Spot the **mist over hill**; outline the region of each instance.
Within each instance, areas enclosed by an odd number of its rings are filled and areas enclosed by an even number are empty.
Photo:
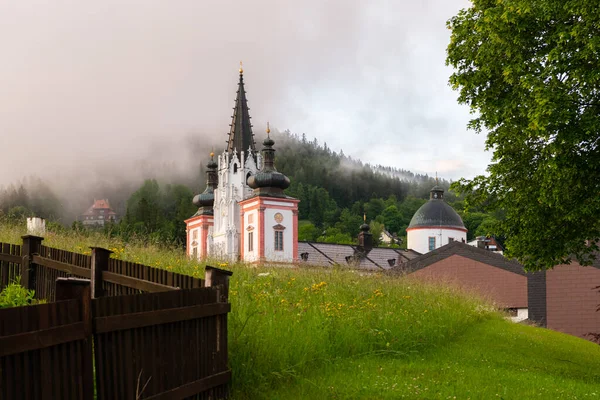
[[[6,215],[37,215],[68,226],[93,204],[94,199],[108,199],[119,217],[125,217],[130,210],[128,224],[146,226],[144,233],[148,233],[157,226],[139,213],[145,214],[136,208],[137,201],[148,201],[148,188],[154,191],[166,186],[169,199],[176,193],[184,197],[169,200],[172,214],[161,210],[156,199],[157,208],[152,215],[166,215],[182,221],[170,221],[170,240],[178,240],[184,230],[183,219],[192,214],[191,195],[205,190],[205,167],[212,149],[218,154],[224,146],[220,139],[210,135],[190,135],[178,140],[141,141],[134,153],[136,157],[119,157],[111,154],[58,170],[40,171],[40,175],[24,177],[0,189],[0,211]],[[435,181],[433,177],[414,173],[408,170],[368,164],[344,155],[343,150],[335,151],[317,139],[307,140],[306,135],[274,130],[271,137],[275,140],[277,169],[288,176],[292,183],[287,193],[301,200],[299,207],[300,219],[310,221],[318,231],[336,226],[347,235],[340,241],[346,241],[354,235],[365,213],[370,220],[375,220],[388,208],[393,208],[386,224],[401,232],[415,210],[423,201],[412,202],[410,207],[402,212],[400,205],[407,198],[426,199]],[[262,148],[262,134],[255,134],[258,149]],[[438,183],[447,189],[450,183],[442,178]],[[316,230],[308,237],[316,239]],[[390,223],[390,218],[402,222]],[[155,182],[148,186],[149,179]]]

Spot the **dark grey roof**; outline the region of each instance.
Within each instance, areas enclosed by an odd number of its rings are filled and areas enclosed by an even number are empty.
[[[525,276],[527,275],[522,265],[516,261],[507,258],[500,254],[456,241],[455,241],[424,254],[396,267],[392,269],[392,272],[405,273],[411,273],[426,267],[454,255],[458,255],[518,274]]]
[[[349,266],[365,270],[388,270],[391,268],[390,261],[395,265],[417,257],[420,254],[412,250],[408,250],[380,247],[373,248],[365,257],[360,259],[358,264],[354,264],[353,256],[357,253],[357,245],[305,242],[298,242],[298,251],[300,264],[319,266],[331,266],[336,265]],[[302,259],[305,254],[306,260]]]
[[[412,218],[407,229],[419,227],[443,227],[465,229],[462,219],[454,209],[442,199],[431,199],[418,209]]]

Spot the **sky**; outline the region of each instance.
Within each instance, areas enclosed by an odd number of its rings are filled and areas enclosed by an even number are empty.
[[[209,147],[219,150],[225,146],[237,86],[239,62],[243,61],[246,90],[257,140],[261,142],[267,120],[272,127],[316,139],[332,149],[373,164],[380,164],[455,180],[483,173],[491,157],[484,149],[485,137],[468,130],[469,108],[456,102],[458,94],[447,85],[452,68],[445,66],[445,50],[451,35],[444,22],[470,3],[465,0],[329,0],[262,0],[246,1],[224,0],[110,0],[32,1],[0,1],[0,135],[1,139],[0,186],[27,175],[74,180],[103,176],[141,175],[164,164],[182,171],[204,161]]]

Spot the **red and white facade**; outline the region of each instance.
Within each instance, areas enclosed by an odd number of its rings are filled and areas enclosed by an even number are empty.
[[[197,215],[185,221],[187,228],[187,243],[186,252],[189,257],[196,259],[205,259],[209,254],[209,249],[210,245],[209,240],[209,236],[212,232],[214,224],[214,217],[211,215]]]
[[[253,263],[271,262],[280,263],[292,263],[298,261],[298,206],[299,200],[290,198],[280,198],[256,196],[240,202],[240,219],[242,223],[240,248],[241,252],[240,257],[242,261]]]

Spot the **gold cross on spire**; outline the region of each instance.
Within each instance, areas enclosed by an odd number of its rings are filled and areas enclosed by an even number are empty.
[[[268,121],[267,120],[267,125],[266,132],[268,135],[269,138],[270,136],[270,126]]]
[[[363,214],[363,220],[365,224],[366,222],[366,213]]]
[[[436,170],[436,179],[435,177],[436,181],[436,186],[439,182],[438,179],[438,175]]]
[[[242,61],[240,61],[240,65],[239,72],[241,74],[243,74],[243,66]]]

